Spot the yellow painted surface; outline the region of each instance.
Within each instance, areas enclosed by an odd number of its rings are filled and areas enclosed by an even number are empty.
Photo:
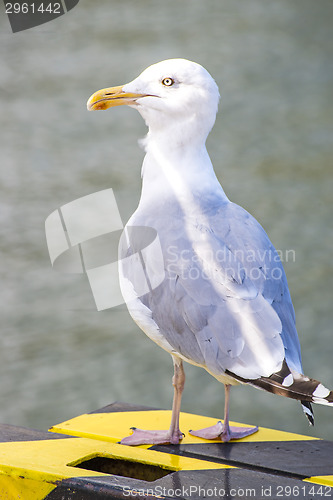
[[[186,470],[201,470],[235,468],[227,465],[150,450],[150,445],[131,447],[118,444],[119,439],[130,434],[129,428],[133,426],[154,430],[169,428],[171,411],[143,411],[85,414],[52,427],[51,431],[77,436],[73,438],[10,442],[0,443],[0,500],[42,500],[57,486],[57,482],[65,479],[77,477],[101,477],[107,474],[79,468],[81,463],[98,456],[116,460],[124,460],[157,466],[171,471]],[[180,422],[182,431],[186,432],[186,436],[182,442],[188,444],[206,443],[207,441],[187,434],[189,428],[197,429],[215,424],[217,419],[190,414],[182,413]],[[240,441],[245,442],[289,441],[300,440],[309,441],[315,438],[260,427],[257,433]],[[319,476],[306,479],[306,482],[325,487],[333,487],[333,476]]]
[[[326,476],[317,476],[305,479],[304,481],[307,482],[315,484],[328,486],[333,488],[333,475],[328,475]],[[331,496],[331,494],[329,495],[327,494],[326,496]],[[324,495],[321,496],[325,496],[325,494]]]
[[[8,476],[0,474],[0,496],[1,500],[43,500],[56,486],[55,484],[28,479],[24,477]]]
[[[107,453],[109,449],[108,443],[105,443],[105,448],[102,444],[98,447],[91,440],[71,438],[67,439],[56,439],[33,441],[12,442],[0,443],[0,473],[12,476],[23,476],[28,479],[35,480],[42,480],[52,482],[70,477],[89,476],[100,476],[104,474],[91,471],[82,470],[77,468],[69,467],[67,464],[83,456],[96,453],[100,449],[102,453]]]
[[[70,438],[66,439],[54,439],[38,441],[14,442],[0,443],[0,474],[17,477],[22,476],[31,480],[51,482],[72,477],[105,476],[105,473],[96,472],[73,466],[87,460],[99,456],[116,459],[136,461],[165,468],[172,471],[183,470],[200,470],[230,468],[229,466],[191,458],[168,454],[151,450],[147,450],[137,447],[129,447],[113,443],[81,438]]]
[[[85,414],[54,426],[50,430],[55,432],[106,441],[117,442],[124,437],[131,434],[130,427],[136,427],[149,430],[169,429],[171,417],[171,411],[158,410],[156,411],[141,411],[106,413]],[[181,413],[180,420],[180,429],[186,434],[181,444],[192,444],[207,443],[207,441],[189,434],[189,429],[198,429],[213,425],[218,421],[218,419],[186,413]],[[256,442],[279,441],[310,440],[318,439],[316,438],[260,427],[258,432],[236,442]],[[241,423],[231,422],[232,425],[241,426]],[[208,442],[222,442],[219,440],[212,440]],[[147,448],[150,445],[145,445],[141,447]]]

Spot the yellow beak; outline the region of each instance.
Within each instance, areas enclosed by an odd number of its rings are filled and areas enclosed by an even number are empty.
[[[148,96],[146,94],[141,94],[125,92],[123,90],[123,86],[114,87],[102,89],[94,93],[89,99],[87,103],[87,108],[89,111],[94,110],[104,110],[114,106],[134,104],[137,99]]]

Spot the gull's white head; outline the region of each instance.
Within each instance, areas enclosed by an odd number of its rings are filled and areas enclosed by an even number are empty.
[[[214,124],[218,106],[219,96],[218,86],[208,72],[199,64],[183,59],[169,59],[150,66],[131,82],[122,86],[103,89],[93,94],[90,98],[87,105],[89,110],[106,109],[110,107],[125,104],[135,107],[143,117],[149,128],[151,138],[167,130],[173,132],[172,136],[176,139],[181,130],[183,140],[195,136],[197,140],[205,140]]]

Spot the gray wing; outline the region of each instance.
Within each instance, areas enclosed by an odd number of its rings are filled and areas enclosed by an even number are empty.
[[[232,203],[228,203],[209,212],[188,218],[185,223],[184,218],[159,217],[149,222],[156,227],[163,255],[164,280],[139,299],[149,310],[161,333],[176,352],[204,367],[217,376],[227,370],[245,379],[256,379],[262,376],[268,376],[280,370],[285,356],[289,365],[301,373],[300,351],[294,317],[294,313],[283,268],[277,253],[259,223],[242,208]],[[135,265],[128,265],[125,271],[134,288],[140,289],[138,269]],[[150,251],[148,245],[144,259],[148,268],[156,263],[156,249]],[[133,243],[128,253],[135,253],[137,244]],[[160,221],[157,228],[155,220]]]

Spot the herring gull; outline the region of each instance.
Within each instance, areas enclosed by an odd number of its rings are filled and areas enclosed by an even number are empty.
[[[214,124],[218,107],[219,91],[215,81],[201,65],[184,59],[170,59],[150,66],[127,85],[103,89],[93,94],[88,101],[88,110],[96,110],[126,104],[138,110],[149,128],[147,136],[143,142],[146,154],[142,169],[142,191],[139,205],[126,227],[153,228],[157,234],[163,258],[158,262],[155,246],[146,246],[145,260],[157,274],[163,273],[162,282],[142,294],[142,259],[122,258],[119,263],[121,289],[130,314],[145,334],[172,355],[174,370],[173,382],[174,392],[170,429],[154,431],[133,428],[133,433],[120,442],[131,445],[146,444],[179,443],[183,436],[179,426],[180,405],[185,380],[183,361],[204,368],[225,386],[225,420],[211,427],[189,432],[204,439],[220,439],[225,442],[247,436],[257,431],[257,427],[233,427],[229,425],[229,398],[231,385],[246,384],[300,401],[310,424],[315,423],[311,403],[333,405],[333,392],[317,381],[303,375],[299,342],[295,325],[295,315],[283,267],[276,251],[261,225],[245,210],[229,200],[217,179],[205,145],[207,137]],[[136,256],[136,241],[124,239],[122,257]]]

